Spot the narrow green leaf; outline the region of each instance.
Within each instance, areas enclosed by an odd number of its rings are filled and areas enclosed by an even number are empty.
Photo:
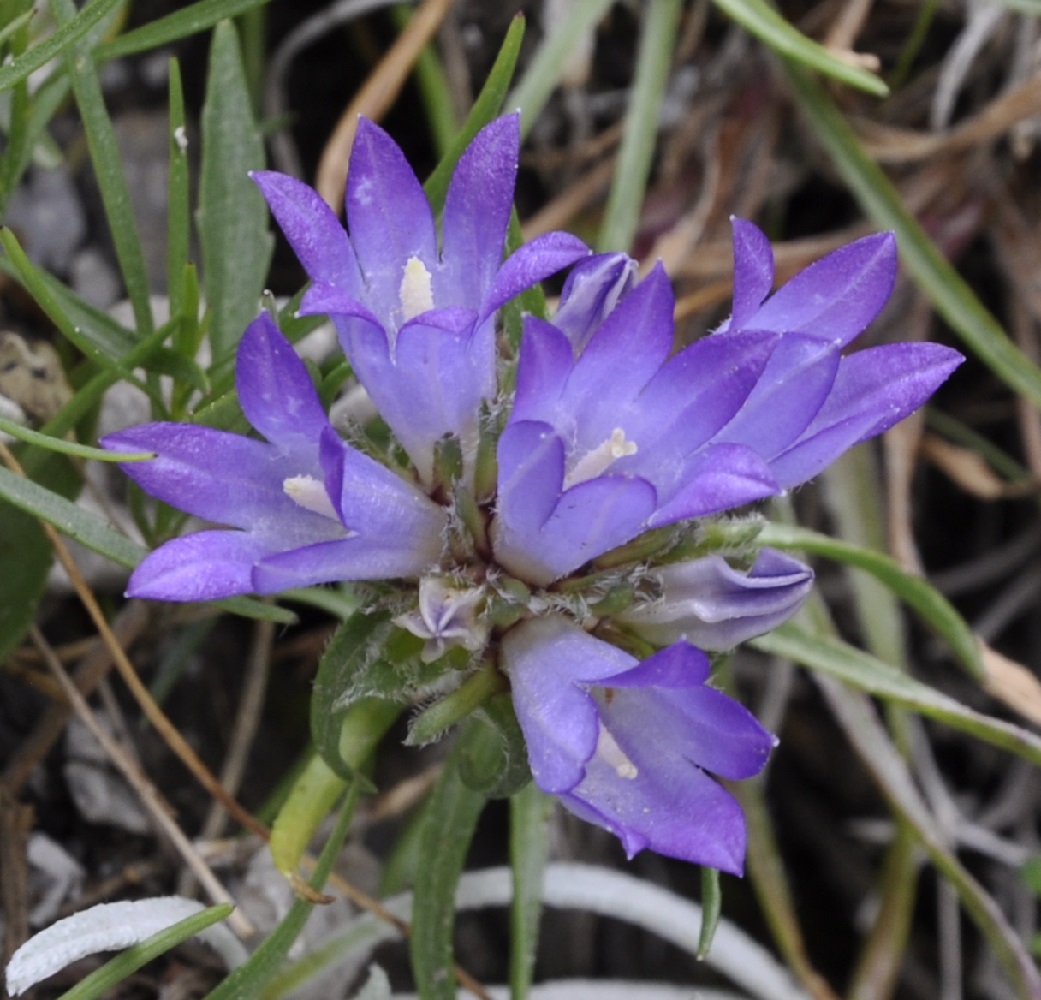
[[[489,727],[469,723],[462,727],[425,811],[420,835],[420,856],[423,860],[416,874],[410,954],[416,986],[422,1000],[455,1000],[453,945],[455,891],[485,797],[471,789],[463,780],[461,773],[463,766],[489,767],[499,752],[496,736]]]
[[[229,19],[251,10],[267,2],[267,0],[201,0],[126,33],[117,38],[98,47],[94,56],[99,62],[157,48],[212,27],[222,20]]]
[[[148,962],[166,953],[179,944],[229,916],[234,908],[229,904],[220,904],[208,908],[183,920],[137,945],[124,951],[87,976],[71,989],[62,994],[57,1000],[96,1000],[125,980]]]
[[[65,63],[79,109],[94,172],[100,192],[111,236],[128,296],[132,304],[138,333],[144,337],[153,329],[147,275],[139,237],[128,188],[112,123],[106,109],[96,68],[84,46],[79,45],[64,50]],[[72,0],[51,0],[51,10],[61,26],[66,27],[74,21],[76,12]],[[99,5],[104,0],[96,0],[87,10]]]
[[[949,325],[984,363],[1012,388],[1026,396],[1034,406],[1041,408],[1041,371],[1014,345],[1000,325],[904,206],[899,194],[880,167],[865,152],[852,129],[821,85],[800,67],[787,63],[784,70],[799,99],[799,107],[810,122],[812,133],[821,143],[864,211],[878,226],[895,231],[900,251],[901,264]]]
[[[855,88],[882,97],[889,93],[885,83],[871,72],[847,62],[802,34],[764,0],[714,0],[717,6],[739,24],[773,50],[803,65]]]
[[[837,639],[816,635],[794,622],[789,622],[772,632],[751,641],[750,645],[764,652],[790,659],[807,667],[839,679],[849,686],[942,722],[958,730],[1024,758],[1037,766],[1041,766],[1041,737],[1014,724],[979,713],[887,664]]]
[[[234,25],[226,21],[216,26],[211,47],[208,82],[202,117],[202,158],[198,218],[206,298],[210,319],[210,334],[214,364],[232,355],[245,326],[256,317],[274,242],[268,229],[265,202],[248,175],[264,165],[263,145],[254,122],[251,103]]]
[[[498,115],[512,78],[524,33],[525,23],[523,16],[517,15],[512,21],[490,72],[462,127],[455,136],[454,140],[425,184],[425,192],[436,216],[441,211],[451,176],[460,157],[478,131]]]
[[[167,285],[171,318],[181,315],[184,296],[185,269],[188,265],[190,226],[188,142],[183,92],[179,60],[172,58],[169,63],[169,171],[168,184]]]
[[[615,172],[598,240],[600,251],[628,251],[633,244],[643,203],[657,136],[658,113],[669,72],[682,0],[649,0],[644,7],[634,84]]]
[[[613,0],[584,0],[584,2],[570,5],[568,16],[563,22],[554,26],[554,30],[545,37],[525,73],[507,100],[507,106],[521,109],[521,135],[527,135],[564,73],[569,60],[585,35],[592,31],[613,4]]]
[[[537,947],[541,909],[541,893],[545,868],[549,853],[549,822],[555,806],[555,800],[541,791],[533,781],[510,798],[510,862],[513,888],[510,907],[510,951],[509,974],[511,1000],[525,1000],[530,989]]]
[[[132,462],[148,460],[155,457],[155,453],[139,452],[135,453],[115,452],[89,446],[62,438],[58,438],[36,431],[0,416],[0,430],[18,439],[56,453],[105,462]]]
[[[696,956],[700,961],[708,955],[721,916],[722,896],[718,870],[704,867],[701,870],[701,895],[702,917]]]
[[[214,990],[209,993],[204,1000],[254,1000],[283,965],[290,948],[302,930],[315,904],[297,897],[287,914],[271,934],[266,937],[246,963],[235,970]],[[334,828],[322,851],[308,884],[316,891],[322,891],[348,833],[358,797],[357,786],[352,786],[347,795]]]
[[[21,56],[0,69],[0,92],[8,89],[66,51],[95,28],[111,13],[121,6],[126,0],[94,0],[71,19],[62,18],[63,22],[55,32],[43,41],[32,47]]]
[[[895,560],[884,554],[847,543],[807,529],[768,522],[759,535],[759,543],[780,549],[800,551],[823,556],[868,572],[917,612],[923,621],[946,641],[959,661],[974,678],[982,681],[984,674],[977,641],[968,625],[943,595],[922,578],[906,573]]]

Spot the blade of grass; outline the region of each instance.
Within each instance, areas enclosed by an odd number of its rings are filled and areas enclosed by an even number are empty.
[[[658,112],[668,76],[682,0],[651,0],[644,7],[635,79],[633,84],[623,138],[598,240],[600,251],[627,251],[632,247],[638,225],[656,142]]]
[[[211,28],[220,22],[247,12],[263,4],[268,0],[202,0],[126,33],[117,38],[98,47],[94,57],[100,62],[160,47],[188,36]]]
[[[532,782],[510,798],[510,861],[513,889],[510,906],[510,958],[509,967],[510,993],[512,1000],[524,1000],[530,990],[537,948],[541,910],[541,889],[549,853],[549,820],[555,807],[554,801]]]
[[[8,89],[63,53],[89,33],[111,13],[124,4],[127,0],[95,0],[74,16],[62,18],[58,29],[45,40],[33,46],[20,56],[0,69],[0,92]]]
[[[94,172],[104,206],[106,218],[128,296],[132,304],[138,335],[145,336],[153,330],[146,270],[136,223],[133,215],[129,191],[123,170],[113,125],[106,109],[96,68],[89,52],[81,43],[64,50],[64,61],[79,109]],[[76,12],[72,0],[51,0],[51,10],[60,25],[66,26],[74,19]]]
[[[852,129],[821,85],[802,68],[791,63],[784,63],[785,73],[797,96],[800,109],[809,121],[815,137],[819,140],[865,212],[878,226],[895,231],[903,265],[919,287],[958,336],[999,377],[1041,409],[1041,373],[1012,342],[999,324],[903,205],[898,193],[882,170],[864,151]]]
[[[872,73],[845,60],[803,35],[764,0],[713,0],[717,7],[774,51],[800,64],[853,87],[881,97],[888,95],[888,88],[884,82]]]

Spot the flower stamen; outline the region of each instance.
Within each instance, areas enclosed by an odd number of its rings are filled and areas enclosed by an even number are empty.
[[[606,728],[601,724],[599,728],[598,740],[595,752],[596,756],[612,767],[619,778],[627,780],[635,780],[639,774],[638,768],[626,755]]]
[[[307,510],[338,522],[340,518],[331,501],[323,483],[311,475],[302,475],[286,478],[283,482],[283,492],[299,506]]]
[[[638,450],[637,444],[626,439],[624,429],[615,428],[609,438],[580,458],[564,478],[564,488],[568,489],[579,483],[595,478],[608,469],[615,460],[636,454]]]
[[[417,316],[434,308],[431,273],[417,256],[411,256],[405,266],[399,293],[402,306],[403,323]]]

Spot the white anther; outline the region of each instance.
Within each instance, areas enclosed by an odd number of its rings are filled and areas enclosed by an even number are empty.
[[[565,489],[598,476],[607,470],[616,459],[636,454],[638,450],[637,444],[626,439],[624,429],[615,428],[608,439],[582,456],[565,477],[564,484]]]
[[[336,521],[340,518],[331,501],[323,483],[308,474],[288,478],[283,481],[283,490],[286,495],[302,508]]]
[[[403,314],[403,321],[407,321],[434,308],[431,275],[421,260],[413,255],[406,263],[400,287],[400,297]]]

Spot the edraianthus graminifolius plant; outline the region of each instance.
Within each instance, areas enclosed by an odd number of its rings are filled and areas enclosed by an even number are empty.
[[[304,367],[271,321],[262,316],[245,332],[236,363],[243,411],[266,442],[187,425],[154,424],[108,436],[106,446],[154,450],[157,459],[124,467],[153,496],[229,527],[172,540],[145,559],[131,578],[129,594],[187,601],[327,581],[386,580],[368,608],[413,637],[432,689],[444,693],[476,671],[495,669],[505,678],[534,781],[578,816],[617,834],[629,856],[644,848],[731,872],[742,871],[746,832],[740,807],[713,776],[738,780],[760,772],[775,741],[740,704],[711,686],[709,651],[724,650],[778,625],[796,611],[812,585],[812,571],[787,555],[749,543],[736,555],[714,550],[714,517],[802,484],[853,444],[880,433],[921,405],[962,359],[955,351],[935,344],[893,344],[844,355],[843,348],[873,319],[891,292],[896,262],[894,239],[885,233],[852,243],[802,272],[770,298],[774,261],[768,241],[751,223],[734,220],[735,288],[733,316],[714,333],[673,354],[673,294],[660,265],[637,284],[634,263],[622,254],[594,255],[562,233],[527,245],[501,263],[516,166],[518,125],[513,115],[487,125],[460,160],[445,204],[440,248],[423,190],[394,143],[378,127],[362,121],[348,177],[346,232],[310,188],[274,173],[255,176],[311,279],[303,310],[330,312],[351,366],[405,455],[355,426],[346,442],[329,424]],[[522,287],[573,263],[554,319],[525,318],[517,359],[496,350],[495,311]],[[402,682],[384,695],[407,699],[417,672],[401,665]],[[235,465],[236,491],[218,490],[228,464]]]

